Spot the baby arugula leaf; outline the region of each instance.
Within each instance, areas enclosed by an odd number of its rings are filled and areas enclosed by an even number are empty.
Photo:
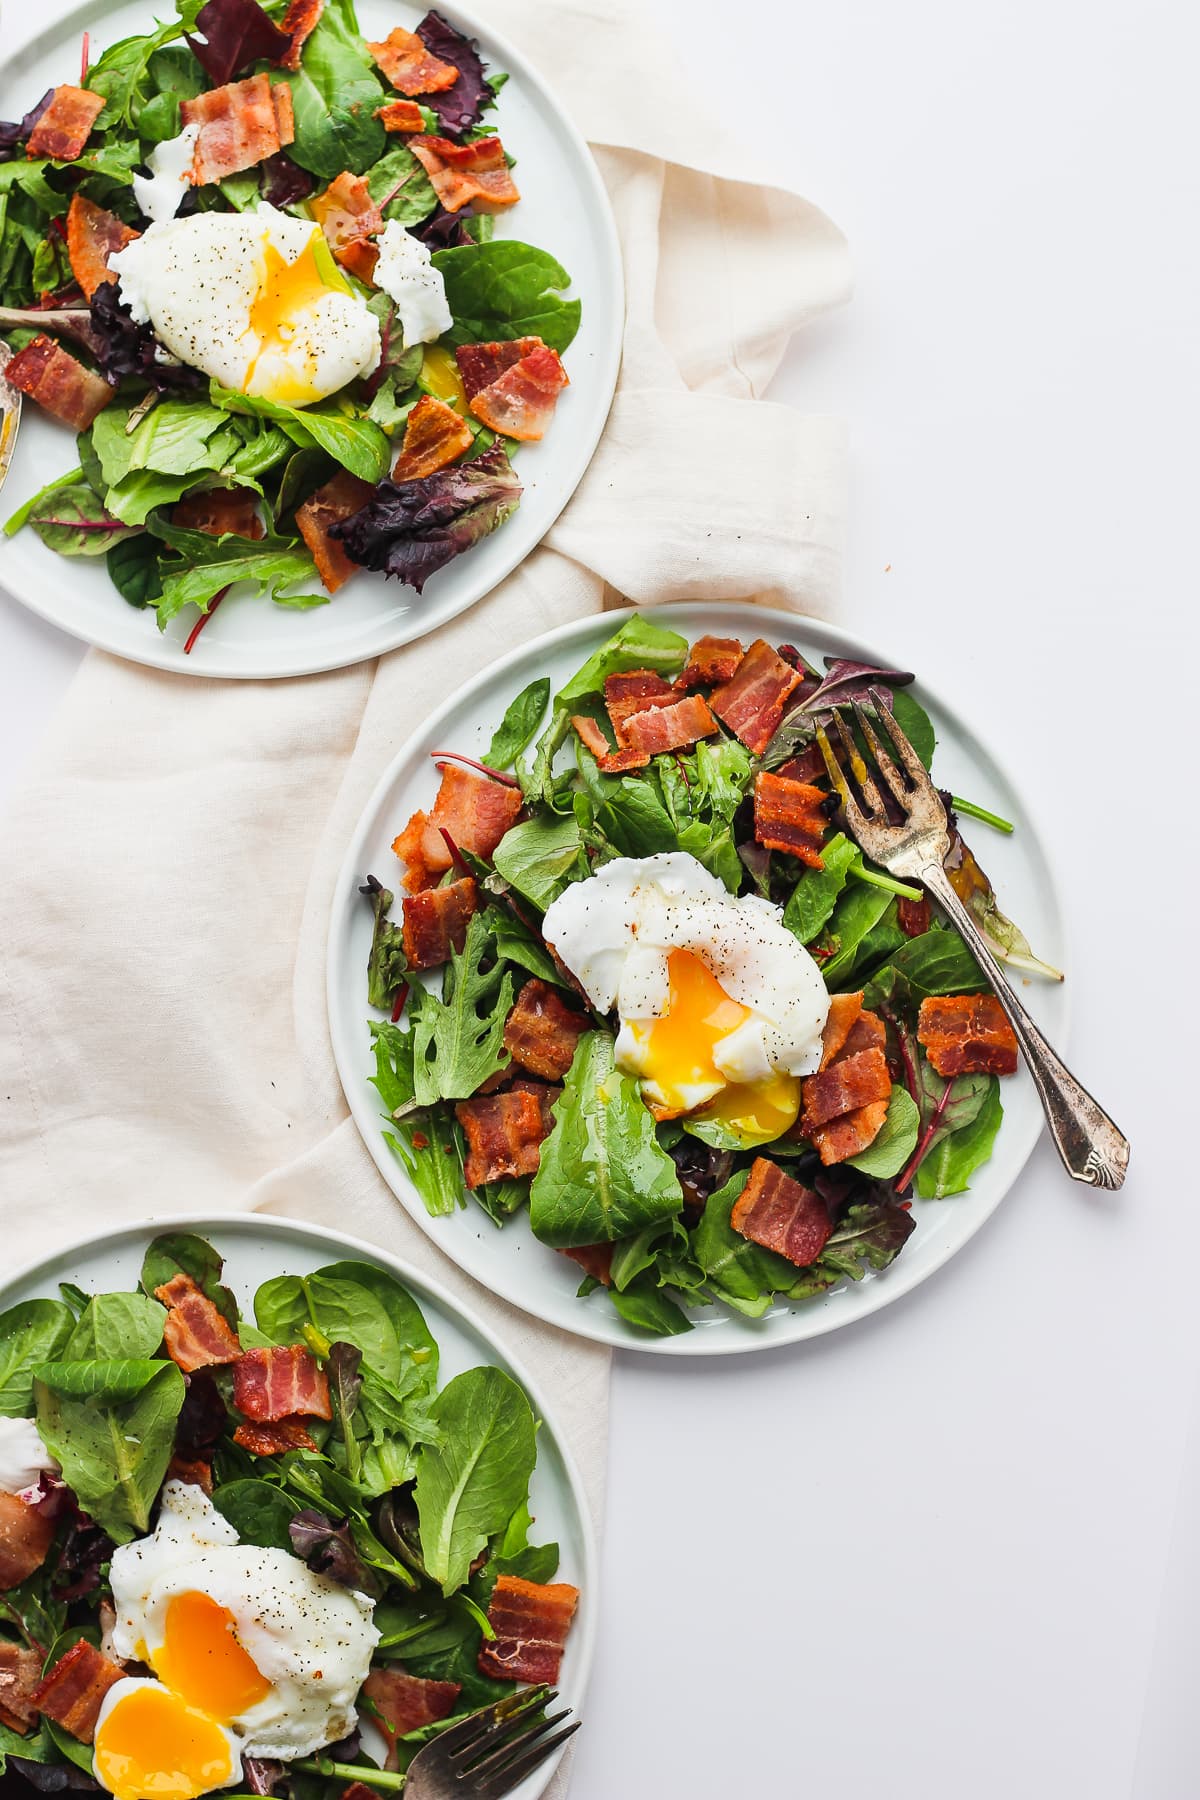
[[[658,1144],[652,1117],[642,1101],[638,1080],[616,1069],[613,1038],[605,1031],[592,1031],[581,1037],[561,1098],[554,1104],[555,1127],[541,1149],[541,1161],[530,1188],[530,1222],[536,1237],[555,1247],[571,1247],[615,1241],[637,1233],[642,1227],[680,1212],[683,1198],[674,1163]]]
[[[82,1507],[117,1543],[125,1543],[147,1531],[151,1511],[173,1451],[176,1422],[185,1397],[183,1374],[171,1361],[154,1363],[154,1374],[129,1400],[112,1403],[64,1398],[40,1380],[34,1384],[38,1428],[45,1444],[62,1466],[63,1475]],[[101,1297],[134,1300],[137,1295]]]
[[[74,1317],[70,1308],[61,1301],[39,1298],[18,1303],[0,1315],[0,1416],[21,1417],[28,1413],[32,1398],[33,1371],[39,1364],[56,1359],[73,1330]]]
[[[465,1099],[476,1093],[483,1083],[510,1060],[503,1046],[504,1027],[514,999],[513,975],[496,962],[485,974],[480,964],[491,948],[491,937],[478,913],[470,921],[462,953],[453,952],[445,974],[442,999],[425,990],[413,1002],[413,1098],[418,1106],[428,1106],[440,1100]]]
[[[423,1447],[415,1489],[424,1564],[447,1596],[465,1583],[473,1560],[494,1534],[501,1533],[527,1495],[536,1457],[535,1422],[529,1403],[521,1388],[499,1368],[486,1367],[470,1370],[452,1380],[438,1397],[431,1411],[442,1442]]]

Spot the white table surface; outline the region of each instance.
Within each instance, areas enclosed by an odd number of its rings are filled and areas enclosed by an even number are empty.
[[[1200,322],[1194,75],[1200,32],[1181,0],[1018,0],[986,10],[938,0],[796,8],[787,0],[645,0],[675,32],[680,61],[703,89],[730,68],[732,101],[772,167],[841,222],[857,254],[857,298],[794,347],[775,395],[853,422],[853,497],[844,619],[957,698],[1040,796],[1074,933],[1074,1060],[1135,1141],[1131,1178],[1115,1198],[1070,1186],[1044,1144],[1000,1214],[939,1277],[882,1314],[830,1340],[724,1366],[619,1355],[614,1375],[604,1608],[596,1673],[572,1800],[695,1800],[811,1792],[851,1800],[1129,1800],[1146,1715],[1138,1800],[1184,1800],[1198,1789],[1183,1717],[1195,1680],[1150,1688],[1175,1509],[1196,1380],[1194,1105],[1171,1061],[1197,1059],[1181,996],[1192,971],[1196,865],[1168,833],[1165,785],[1196,745],[1192,675]],[[14,781],[82,653],[75,643],[7,604],[0,608],[0,788]]]

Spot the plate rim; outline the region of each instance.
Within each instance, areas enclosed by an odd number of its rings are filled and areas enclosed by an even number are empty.
[[[146,1215],[62,1241],[41,1255],[27,1261],[0,1281],[0,1311],[15,1303],[10,1290],[36,1279],[40,1271],[64,1258],[127,1241],[181,1231],[217,1236],[230,1230],[287,1241],[308,1235],[340,1251],[355,1251],[361,1260],[379,1260],[405,1283],[425,1295],[473,1331],[490,1350],[498,1354],[531,1401],[536,1415],[549,1431],[562,1464],[570,1500],[576,1514],[582,1550],[581,1591],[586,1598],[574,1651],[578,1674],[568,1697],[578,1714],[588,1691],[594,1662],[598,1624],[601,1573],[597,1530],[577,1459],[540,1382],[471,1303],[460,1300],[441,1281],[383,1247],[359,1236],[292,1216],[249,1211],[211,1214],[191,1212],[165,1218]],[[538,1784],[521,1791],[524,1800],[539,1800],[562,1760],[562,1750],[529,1778]]]
[[[580,438],[577,470],[559,505],[553,509],[538,537],[524,550],[504,558],[490,585],[430,625],[401,628],[358,652],[305,657],[288,666],[254,666],[236,669],[216,668],[195,662],[155,629],[143,652],[134,652],[114,631],[87,631],[41,600],[36,575],[21,589],[14,581],[3,550],[8,540],[0,536],[0,600],[10,600],[81,643],[132,663],[193,679],[228,681],[289,680],[360,665],[435,633],[485,600],[539,548],[581,486],[604,434],[616,395],[624,347],[625,301],[624,262],[612,203],[591,146],[535,61],[471,6],[456,0],[438,0],[438,5],[466,34],[483,39],[509,74],[516,73],[565,133],[576,153],[603,251],[605,292],[589,303],[596,307],[605,333],[595,356],[602,370],[604,395],[591,429]],[[5,61],[33,49],[46,34],[67,28],[74,18],[83,22],[107,15],[107,0],[78,0],[40,28],[24,35],[17,24]],[[126,604],[114,588],[113,603]]]
[[[325,969],[326,1021],[339,1080],[351,1119],[388,1189],[426,1234],[466,1277],[484,1285],[436,1232],[443,1220],[430,1217],[406,1173],[387,1154],[380,1130],[370,1134],[359,1116],[351,1045],[341,1042],[335,1006],[340,941],[337,926],[348,882],[357,888],[368,822],[376,815],[416,737],[436,732],[451,713],[497,683],[534,651],[560,646],[604,626],[611,632],[635,614],[668,627],[680,611],[716,618],[734,611],[765,627],[801,636],[810,632],[836,652],[895,669],[906,666],[866,646],[845,627],[776,607],[762,607],[746,600],[677,602],[650,607],[627,606],[569,621],[523,643],[461,685],[409,736],[389,761],[360,810],[335,880],[327,930]],[[619,1349],[654,1355],[684,1358],[747,1355],[795,1345],[853,1326],[907,1295],[937,1273],[974,1238],[1014,1189],[1045,1129],[1044,1120],[1030,1132],[999,1192],[979,1208],[963,1238],[940,1251],[930,1265],[909,1278],[886,1271],[862,1289],[861,1306],[848,1318],[831,1318],[825,1313],[793,1307],[786,1323],[760,1338],[727,1341],[703,1330],[666,1337],[636,1336],[622,1321],[581,1306],[578,1325],[548,1317],[506,1284],[489,1290],[552,1327]],[[1019,796],[1027,825],[1021,835],[1046,877],[1046,899],[1066,968],[1070,963],[1070,938],[1061,894],[1038,805],[1028,802],[1022,789]],[[1006,766],[984,734],[943,698],[940,690],[918,678],[941,714],[969,746],[1002,773]],[[1058,987],[1063,1021],[1055,1030],[1056,1046],[1064,1055],[1070,1038],[1073,989],[1065,982]]]

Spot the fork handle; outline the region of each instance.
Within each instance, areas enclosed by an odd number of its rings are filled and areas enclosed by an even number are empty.
[[[953,887],[940,861],[921,870],[920,877],[930,894],[964,937],[991,983],[997,997],[1012,1026],[1037,1089],[1051,1135],[1065,1168],[1075,1180],[1106,1189],[1119,1189],[1125,1178],[1130,1150],[1129,1142],[1111,1119],[1057,1056],[1015,993],[986,938]]]

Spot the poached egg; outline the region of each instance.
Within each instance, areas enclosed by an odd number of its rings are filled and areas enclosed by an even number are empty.
[[[781,909],[759,895],[736,897],[689,853],[671,852],[644,858],[617,858],[565,890],[546,912],[542,933],[600,1011],[618,1010],[617,1065],[641,1079],[643,1097],[657,1117],[718,1121],[743,1145],[765,1143],[788,1129],[799,1113],[801,1077],[818,1069],[829,998],[817,964],[784,923]]]

